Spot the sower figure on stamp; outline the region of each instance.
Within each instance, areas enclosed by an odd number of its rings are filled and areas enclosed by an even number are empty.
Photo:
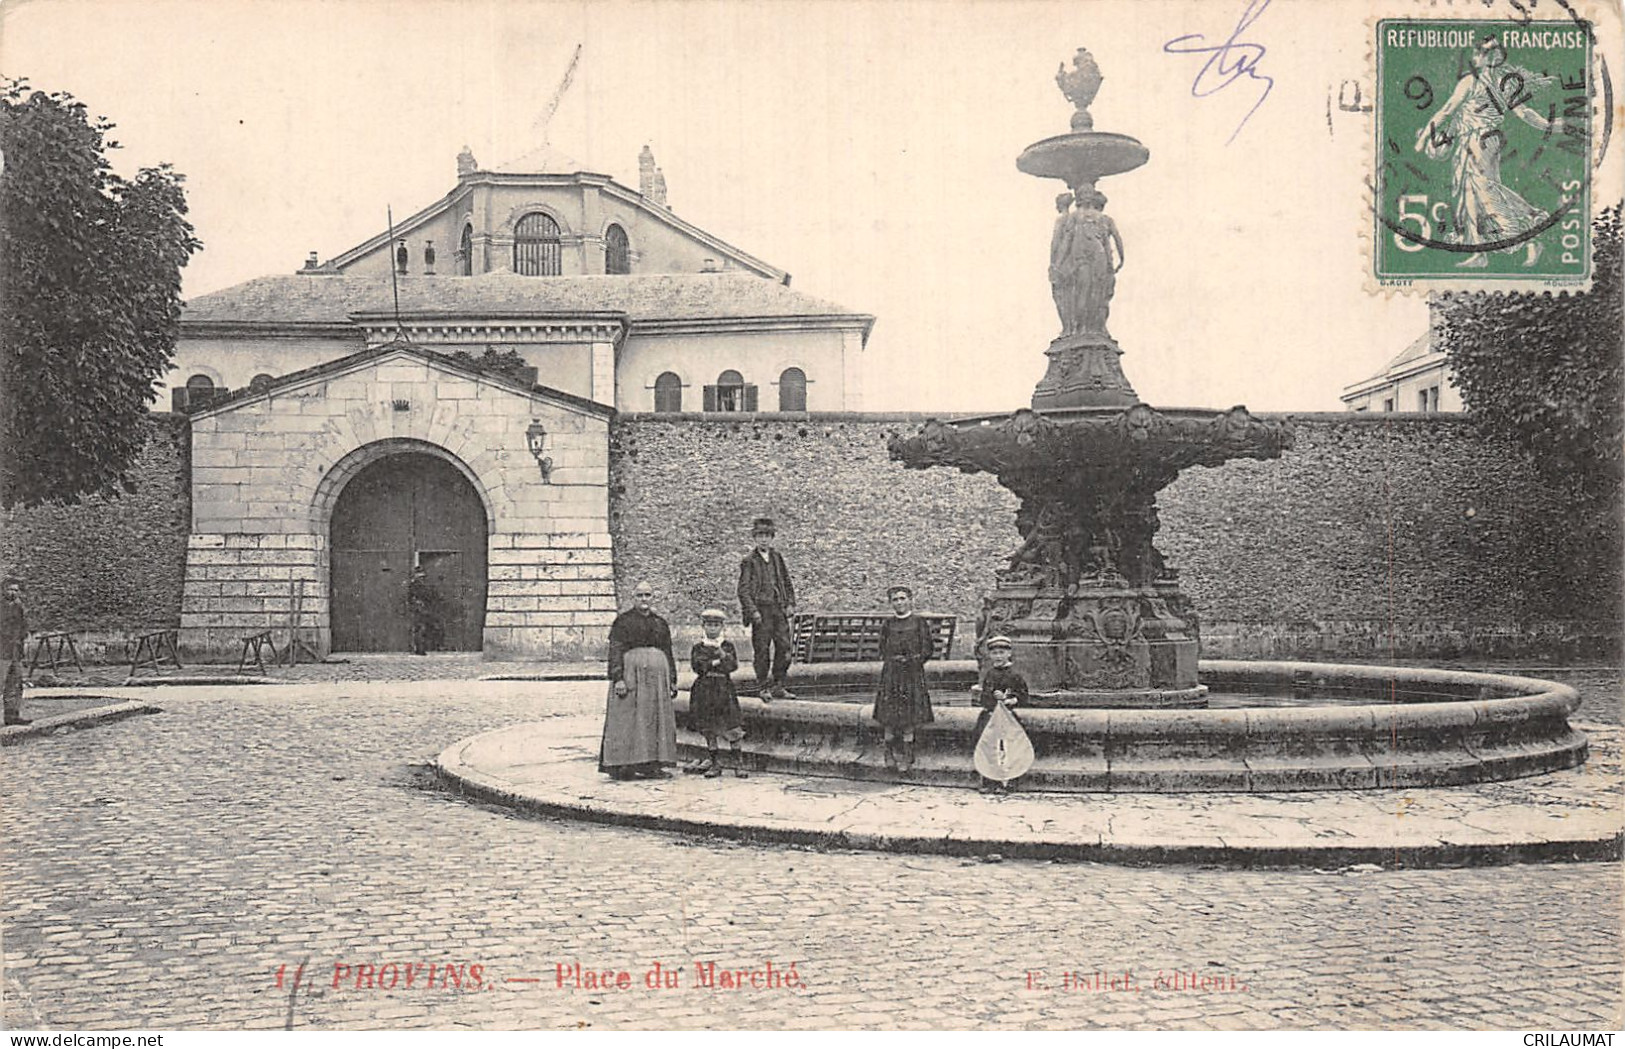
[[[31,721],[21,716],[23,697],[23,661],[27,634],[26,614],[21,595],[21,580],[14,576],[7,576],[0,585],[0,638],[0,682],[0,691],[3,695],[4,725],[26,725]]]
[[[1506,138],[1502,128],[1511,114],[1551,137],[1562,128],[1561,116],[1549,120],[1529,105],[1531,89],[1556,83],[1556,77],[1535,73],[1504,62],[1505,50],[1494,38],[1485,40],[1470,56],[1470,71],[1460,77],[1449,98],[1418,132],[1413,148],[1433,159],[1450,159],[1454,222],[1449,238],[1461,244],[1485,243],[1508,244],[1494,249],[1506,253],[1525,250],[1524,267],[1533,266],[1544,248],[1534,237],[1545,216],[1503,181],[1501,167]],[[1485,252],[1469,253],[1457,268],[1483,268],[1489,266]]]
[[[648,583],[639,583],[635,589],[635,608],[617,616],[610,630],[608,668],[610,685],[598,768],[616,779],[667,777],[663,766],[676,764],[676,734],[673,701],[676,695],[676,669],[669,624],[652,610],[652,589]]]
[[[935,720],[925,681],[924,665],[933,655],[933,639],[930,627],[923,618],[913,613],[913,593],[908,587],[895,586],[887,590],[895,618],[883,622],[880,629],[880,654],[882,665],[873,718],[886,730],[885,761],[887,769],[910,769],[915,761],[915,728]]]
[[[752,530],[754,549],[741,561],[738,594],[744,624],[751,628],[755,675],[763,700],[797,698],[786,688],[786,677],[791,660],[791,637],[788,618],[794,612],[795,596],[789,572],[783,557],[773,547],[776,531],[772,518],[755,518]]]
[[[726,739],[732,750],[736,778],[748,778],[740,745],[744,735],[743,723],[735,686],[730,675],[740,666],[733,643],[721,636],[726,615],[719,609],[708,609],[700,613],[705,636],[691,649],[691,665],[696,677],[690,691],[690,715],[693,728],[704,736],[708,751],[708,762],[693,771],[703,771],[706,778],[717,778],[723,774],[718,752],[718,738]]]

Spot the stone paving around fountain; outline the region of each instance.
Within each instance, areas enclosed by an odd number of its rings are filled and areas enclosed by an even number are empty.
[[[1362,863],[1425,866],[1618,857],[1625,820],[1620,731],[1616,726],[1577,725],[1591,737],[1591,758],[1582,769],[1499,783],[1447,788],[1257,794],[1011,794],[997,798],[958,788],[940,788],[755,772],[746,780],[678,774],[667,780],[615,782],[595,768],[601,719],[588,715],[508,727],[457,742],[437,759],[443,775],[474,795],[547,815],[756,841],[779,841],[906,852],[1017,856],[1134,863],[1173,862],[1329,866]]]
[[[372,680],[311,680],[270,685],[71,689],[159,707],[161,712],[23,739],[4,750],[8,797],[0,812],[5,982],[0,1021],[15,1028],[614,1029],[682,1028],[1617,1029],[1621,1019],[1618,863],[1529,863],[1486,869],[1405,869],[1349,864],[1260,869],[1106,864],[885,853],[791,844],[762,844],[524,815],[441,790],[426,763],[455,742],[509,726],[549,721],[590,784],[590,736],[605,699],[603,682],[471,682],[491,667],[431,659],[375,662]],[[1584,776],[1606,779],[1592,801],[1618,806],[1618,670],[1523,668],[1581,687],[1594,751],[1584,771],[1480,788],[1497,805]],[[787,777],[626,785],[642,795],[741,801],[769,813],[799,792]],[[392,961],[483,966],[482,994],[440,985],[385,988],[355,972]],[[797,963],[804,987],[715,992],[690,986],[696,962],[759,967]],[[555,987],[556,964],[629,969],[637,987],[611,993]],[[968,807],[1015,812],[1034,800],[910,788],[922,798],[950,793]],[[641,975],[655,959],[685,969],[681,991],[645,990]],[[1237,978],[1220,990],[1168,984],[1170,973]],[[887,792],[861,787],[822,804],[846,807]],[[292,995],[275,977],[304,963],[306,979]],[[1138,981],[1125,991],[1093,982],[1104,971]],[[1278,799],[1298,813],[1319,807],[1294,794]],[[1455,789],[1412,797],[1429,811]],[[28,693],[38,714],[59,690]],[[1091,798],[1063,799],[1082,812]]]

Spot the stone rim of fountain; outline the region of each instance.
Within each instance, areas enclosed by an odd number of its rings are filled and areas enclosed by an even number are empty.
[[[1385,690],[1390,700],[1307,707],[1258,706],[1204,709],[1020,708],[1017,713],[1038,754],[1034,767],[1018,784],[1023,791],[1066,793],[1259,793],[1445,786],[1513,779],[1578,766],[1588,757],[1588,739],[1566,721],[1581,703],[1572,687],[1536,678],[1451,670],[1296,662],[1203,660],[1200,668],[1211,684],[1313,692],[1355,687]],[[969,761],[979,709],[968,706],[937,706],[935,721],[918,729],[919,760],[912,770],[898,772],[884,767],[883,737],[867,703],[807,700],[772,702],[741,699],[746,729],[745,751],[757,770],[938,786],[975,787],[980,778]],[[976,677],[974,660],[938,665],[934,695],[967,686]],[[693,758],[704,755],[703,743],[688,729],[686,699],[678,698],[680,752]],[[873,665],[843,664],[844,672],[855,684],[879,676]]]

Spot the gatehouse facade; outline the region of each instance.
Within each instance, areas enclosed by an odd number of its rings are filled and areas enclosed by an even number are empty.
[[[411,634],[405,586],[414,566],[422,566],[440,598],[440,649],[484,651],[489,657],[577,659],[599,652],[616,606],[608,514],[608,426],[609,406],[480,372],[409,344],[396,343],[354,354],[216,404],[192,416],[193,530],[190,534],[181,623],[183,648],[197,655],[232,656],[245,636],[264,630],[296,635],[317,651],[405,651]]]

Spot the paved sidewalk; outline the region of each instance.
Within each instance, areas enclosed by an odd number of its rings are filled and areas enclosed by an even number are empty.
[[[8,1028],[597,1029],[651,1028],[1618,1029],[1622,1016],[1619,865],[1607,863],[1529,864],[1483,869],[1313,871],[1146,867],[888,854],[695,840],[662,832],[534,818],[460,799],[436,787],[425,764],[455,741],[510,725],[598,713],[605,699],[602,683],[383,682],[111,691],[162,707],[161,713],[5,748],[6,801],[0,808],[0,872],[5,992],[0,1019]],[[576,988],[575,964],[587,971],[628,972],[628,988]],[[700,985],[696,963],[747,972],[744,988]],[[750,987],[771,960],[776,974],[794,961],[801,986]],[[643,979],[655,962],[681,971],[679,988],[652,990]]]
[[[1592,753],[1583,768],[1523,779],[1456,787],[1262,794],[1014,794],[993,799],[968,790],[759,772],[744,780],[680,775],[668,780],[616,782],[598,773],[596,763],[602,718],[589,715],[509,727],[458,742],[436,759],[443,775],[478,796],[550,815],[759,841],[785,841],[892,851],[1098,860],[1112,862],[1213,862],[1235,865],[1335,866],[1359,863],[1426,866],[1514,862],[1541,859],[1618,859],[1625,825],[1625,789],[1618,728],[1585,725]]]

